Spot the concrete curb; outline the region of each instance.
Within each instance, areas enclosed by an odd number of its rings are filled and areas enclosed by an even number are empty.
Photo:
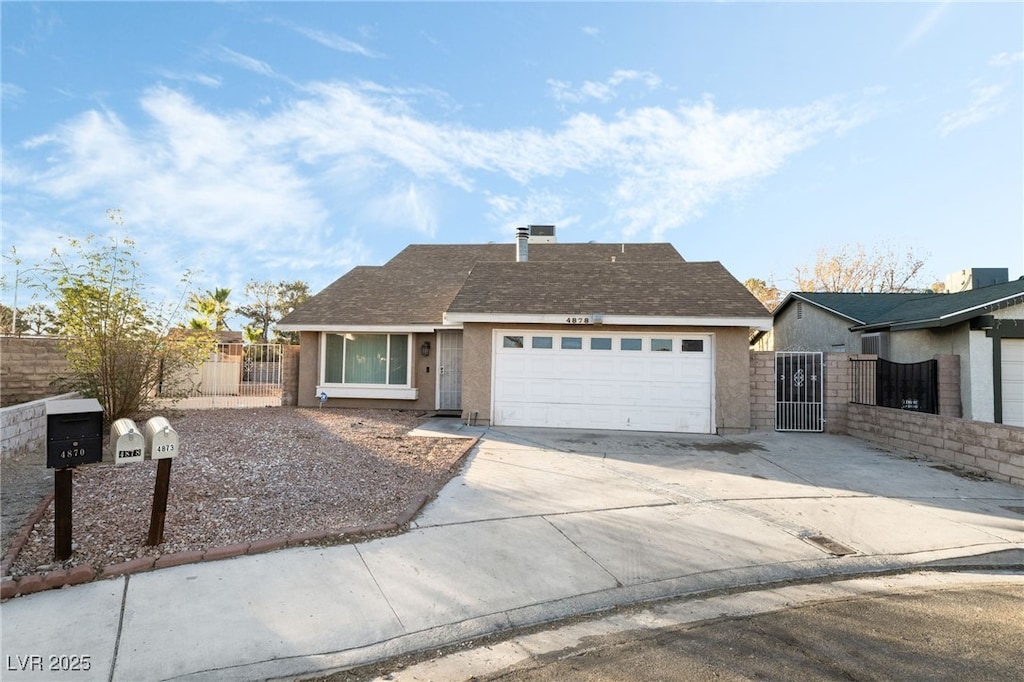
[[[438,655],[446,651],[458,650],[464,643],[537,627],[550,627],[574,618],[591,618],[613,613],[619,608],[650,607],[676,600],[694,601],[723,595],[757,592],[790,586],[819,584],[866,578],[903,575],[922,571],[955,572],[974,570],[997,570],[1024,573],[1024,547],[1013,547],[963,556],[960,549],[924,551],[910,555],[885,555],[829,558],[729,569],[685,576],[630,586],[622,586],[473,617],[457,622],[430,627],[366,645],[291,659],[268,659],[217,670],[192,673],[181,678],[193,682],[213,682],[224,678],[281,680],[336,673],[402,656]]]
[[[299,532],[287,535],[201,550],[163,554],[153,557],[144,557],[106,566],[98,574],[92,566],[82,565],[67,569],[60,568],[43,573],[28,574],[19,579],[8,578],[8,571],[27,542],[33,529],[55,498],[52,492],[42,501],[13,541],[7,555],[0,564],[4,578],[0,586],[0,601],[49,589],[57,589],[98,579],[102,580],[181,565],[232,558],[244,555],[253,555],[292,547],[342,544],[373,539],[408,530],[409,524],[443,487],[442,483],[415,497],[394,521],[363,526],[347,527],[335,530]],[[479,441],[478,437],[469,439],[462,453],[449,470],[452,474],[463,466],[466,457]]]

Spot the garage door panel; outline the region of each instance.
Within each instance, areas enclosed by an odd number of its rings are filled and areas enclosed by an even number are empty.
[[[598,379],[606,379],[616,376],[617,365],[613,358],[609,357],[602,357],[598,358],[589,358],[589,371],[591,376]]]
[[[584,382],[578,381],[563,380],[557,384],[559,391],[559,398],[557,402],[570,404],[573,403],[582,403],[587,394],[587,386]]]
[[[632,357],[628,358],[618,358],[618,376],[624,378],[636,379],[644,377],[644,364],[642,359]]]
[[[536,382],[531,384],[530,399],[533,401],[543,403],[554,403],[558,402],[559,392],[559,386],[553,382]]]
[[[648,401],[654,405],[663,404],[676,404],[683,398],[683,392],[680,385],[675,383],[656,382],[648,385]]]
[[[1015,426],[1024,426],[1024,339],[1001,339],[1002,423]]]
[[[681,428],[680,430],[686,432],[693,432],[706,433],[711,431],[710,410],[700,409],[684,409],[680,410]]]
[[[590,384],[590,402],[594,404],[603,405],[617,404],[620,400],[620,393],[621,387],[615,383],[606,381],[595,382]]]
[[[677,377],[681,362],[677,357],[676,359],[651,359],[646,363],[646,367],[648,378],[655,379]]]
[[[555,357],[542,357],[534,358],[529,364],[525,371],[532,377],[552,377],[558,375],[559,365]]]
[[[494,351],[494,423],[499,425],[712,433],[713,398],[712,337],[708,335],[659,335],[658,339],[673,337],[672,351],[651,351],[650,336],[644,336],[642,350],[622,350],[621,338],[637,339],[640,335],[572,333],[573,337],[582,337],[582,349],[560,349],[559,339],[562,334],[555,331],[540,331],[536,333],[554,337],[554,349],[532,349],[529,341],[520,348],[505,348],[497,335]],[[702,338],[705,351],[700,353],[682,352],[681,338]],[[612,337],[612,349],[591,349],[590,337]]]
[[[495,400],[500,403],[513,402],[522,402],[529,401],[530,397],[528,393],[529,385],[525,380],[506,379],[495,386]]]

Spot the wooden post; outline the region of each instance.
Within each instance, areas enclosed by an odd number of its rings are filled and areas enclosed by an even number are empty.
[[[55,560],[62,561],[70,558],[72,553],[72,483],[73,467],[54,469],[54,505],[55,517],[54,556]]]
[[[147,545],[156,546],[162,543],[168,497],[172,458],[158,460],[158,466]]]

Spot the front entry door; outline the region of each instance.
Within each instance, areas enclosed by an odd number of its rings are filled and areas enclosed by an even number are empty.
[[[448,411],[462,411],[461,399],[462,373],[461,369],[462,339],[462,330],[437,331],[438,393],[437,398],[437,409]]]

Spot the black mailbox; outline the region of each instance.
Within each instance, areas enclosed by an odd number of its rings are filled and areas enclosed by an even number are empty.
[[[97,399],[80,399],[76,400],[55,400],[46,402],[47,438],[47,468],[65,468],[83,464],[95,463],[102,461],[102,432],[103,410]]]

